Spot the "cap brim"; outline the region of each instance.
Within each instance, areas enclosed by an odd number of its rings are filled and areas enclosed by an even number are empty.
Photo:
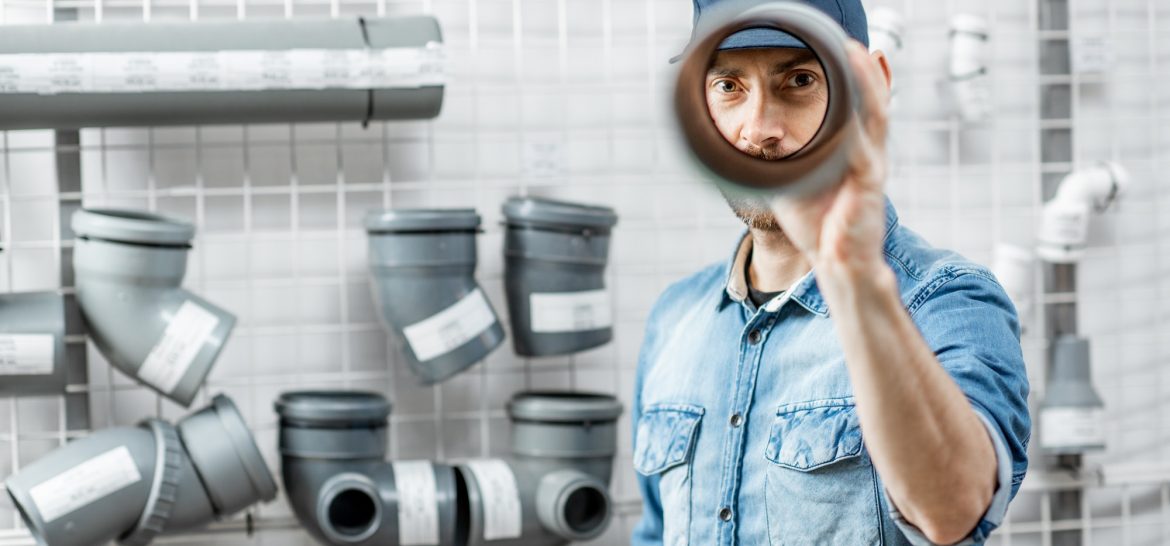
[[[766,48],[793,48],[808,49],[807,44],[789,33],[770,28],[749,28],[737,32],[726,38],[717,49],[721,51],[726,50]],[[672,64],[681,60],[686,55],[687,49],[668,60]]]

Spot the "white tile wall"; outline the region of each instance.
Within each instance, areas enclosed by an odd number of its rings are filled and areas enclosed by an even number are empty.
[[[77,9],[82,20],[203,19],[434,13],[440,20],[454,69],[441,116],[434,121],[340,124],[84,130],[82,197],[84,204],[142,207],[192,219],[200,226],[187,277],[188,286],[234,311],[241,319],[200,400],[222,391],[237,399],[273,467],[277,462],[272,401],[283,389],[373,387],[393,398],[393,457],[459,458],[507,453],[506,399],[518,389],[552,387],[615,392],[628,406],[644,318],[656,295],[668,282],[726,255],[739,226],[681,149],[669,120],[670,58],[691,32],[687,0],[284,0],[56,0],[0,0],[2,22],[47,22],[53,9]],[[418,387],[380,330],[368,294],[361,215],[371,207],[474,206],[484,217],[479,277],[496,309],[504,311],[499,204],[514,193],[605,203],[620,213],[607,276],[615,298],[617,326],[613,344],[570,357],[521,360],[505,346],[466,373],[437,387]],[[1170,7],[1161,0],[1070,0],[1072,35],[1104,35],[1113,49],[1115,65],[1104,75],[1074,77],[1074,165],[1113,158],[1133,172],[1133,188],[1120,207],[1095,220],[1094,244],[1081,269],[1081,330],[1093,340],[1094,376],[1107,404],[1110,423],[1109,449],[1091,460],[1158,462],[1170,453],[1170,191],[1158,175],[1170,165]],[[893,171],[888,189],[907,225],[982,262],[997,241],[1030,244],[1041,198],[1037,8],[1033,0],[870,0],[900,9],[908,18],[907,49],[894,68],[900,89],[892,132]],[[60,286],[59,200],[79,196],[58,194],[50,132],[4,132],[0,153],[0,291],[45,290]],[[1170,488],[1157,484],[1090,490],[1088,518],[1072,522],[1050,522],[1051,494],[1024,490],[997,543],[1046,543],[1054,529],[1085,526],[1092,543],[1170,541]],[[948,16],[958,12],[977,12],[992,20],[994,118],[966,126],[955,121],[939,79],[945,72]],[[58,446],[68,434],[61,397],[0,401],[0,475]],[[129,424],[153,413],[175,418],[184,412],[114,372],[91,347],[89,392],[93,428]],[[181,544],[307,544],[307,539],[289,526],[289,510],[282,500],[254,511],[259,531],[249,539],[238,520],[214,532],[169,540]],[[614,488],[620,515],[598,544],[624,544],[640,508],[629,459],[629,422],[624,418]],[[1036,327],[1024,342],[1037,395],[1042,389],[1044,343]],[[0,526],[19,529],[19,519],[6,502],[0,508]]]

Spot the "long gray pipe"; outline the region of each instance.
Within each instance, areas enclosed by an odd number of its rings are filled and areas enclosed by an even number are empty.
[[[51,94],[5,92],[0,85],[0,130],[48,128],[222,124],[423,119],[437,116],[442,103],[443,86],[430,86],[357,90],[351,88],[133,92],[74,92]],[[126,52],[203,52],[248,50],[421,48],[442,41],[438,21],[429,15],[410,17],[202,22],[24,25],[5,26],[0,36],[0,54]]]

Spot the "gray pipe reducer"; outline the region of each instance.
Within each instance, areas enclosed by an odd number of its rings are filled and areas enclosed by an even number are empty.
[[[195,529],[239,511],[259,501],[271,501],[276,496],[277,486],[238,410],[228,397],[217,395],[207,407],[179,421],[176,427],[156,418],[145,421],[138,426],[107,429],[64,445],[21,469],[4,482],[10,496],[37,543],[43,546],[86,546],[104,544],[114,539],[126,546],[145,546],[159,535]]]
[[[370,211],[364,220],[368,236],[368,256],[373,292],[382,322],[398,341],[402,355],[413,372],[426,384],[442,381],[466,369],[484,358],[503,342],[504,332],[495,312],[474,276],[477,260],[476,237],[479,231],[480,217],[473,209],[388,209]]]
[[[89,334],[104,357],[116,368],[163,395],[185,406],[190,405],[231,333],[236,319],[231,313],[180,287],[186,268],[186,260],[195,228],[188,223],[145,212],[108,209],[82,209],[73,214],[72,223],[76,238],[73,254],[77,297]]]
[[[606,290],[605,274],[612,228],[618,220],[612,208],[529,197],[513,197],[502,205],[505,229],[505,285],[514,349],[521,356],[548,356],[569,354],[601,346],[613,339],[612,295]]]

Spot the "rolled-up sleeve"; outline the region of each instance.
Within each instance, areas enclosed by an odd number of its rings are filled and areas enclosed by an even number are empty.
[[[1006,293],[990,273],[976,268],[947,268],[937,272],[911,300],[908,307],[925,340],[948,373],[956,382],[985,426],[997,459],[997,484],[986,512],[968,536],[956,544],[963,545],[982,544],[1002,522],[1027,470],[1027,445],[1030,439],[1031,423],[1027,405],[1028,382],[1019,339],[1019,327],[1015,308]],[[933,544],[920,530],[902,516],[883,486],[882,490],[892,519],[898,528],[913,545],[922,546]]]

